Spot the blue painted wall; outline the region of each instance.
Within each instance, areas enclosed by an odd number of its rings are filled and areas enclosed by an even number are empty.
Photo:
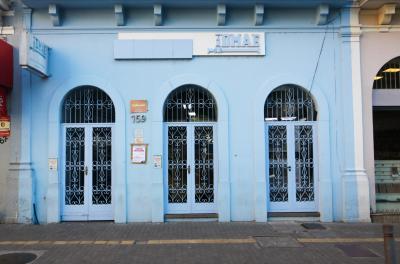
[[[36,198],[38,205],[38,217],[43,222],[48,221],[48,184],[55,175],[49,173],[47,159],[53,157],[43,154],[54,143],[48,133],[51,100],[57,90],[76,79],[88,81],[84,85],[99,79],[121,97],[127,121],[117,126],[125,127],[125,146],[115,146],[118,153],[129,162],[129,144],[133,142],[135,128],[143,128],[145,141],[149,146],[149,157],[160,152],[162,134],[155,134],[153,130],[153,113],[160,89],[167,82],[179,76],[196,76],[200,79],[215,82],[225,96],[229,110],[228,116],[229,152],[224,153],[229,161],[230,181],[230,221],[249,221],[256,220],[257,208],[257,178],[262,172],[254,163],[265,163],[264,156],[255,155],[256,145],[265,143],[254,132],[255,122],[263,121],[263,116],[255,117],[254,104],[261,102],[257,95],[273,80],[283,84],[289,80],[310,89],[324,37],[326,38],[311,91],[325,98],[324,105],[319,107],[326,109],[326,131],[329,136],[323,144],[329,146],[325,162],[330,164],[324,177],[331,179],[333,193],[320,193],[321,204],[333,210],[333,219],[340,219],[341,204],[340,195],[340,167],[343,157],[339,153],[338,130],[342,126],[340,100],[343,95],[339,91],[341,74],[340,41],[337,28],[314,25],[315,13],[313,9],[286,10],[276,9],[267,11],[264,26],[252,27],[252,10],[231,10],[226,27],[215,27],[214,9],[187,10],[175,9],[167,11],[164,26],[156,28],[152,26],[152,9],[129,10],[127,17],[127,27],[114,28],[114,16],[111,10],[66,10],[63,14],[63,26],[53,28],[46,10],[34,10],[32,33],[52,48],[50,59],[51,78],[44,80],[37,77],[32,77],[32,160],[37,184]],[[116,61],[113,57],[113,44],[118,32],[134,32],[139,31],[153,32],[180,31],[254,31],[266,33],[266,57],[195,57],[191,60],[152,60]],[[126,186],[115,186],[115,188],[126,188],[126,221],[157,221],[156,213],[162,215],[163,207],[159,197],[160,188],[154,188],[154,177],[158,177],[150,161],[145,165],[135,165],[125,162],[126,177]],[[145,124],[133,124],[129,116],[129,103],[131,99],[149,99],[149,111]],[[119,219],[124,219],[123,213],[119,212]],[[339,17],[332,25],[339,24]],[[333,220],[330,215],[325,221]]]

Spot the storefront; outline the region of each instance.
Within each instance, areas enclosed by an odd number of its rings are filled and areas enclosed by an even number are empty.
[[[88,4],[26,0],[25,4],[33,10],[26,31],[28,37],[37,39],[37,51],[48,59],[48,71],[33,71],[29,85],[32,107],[30,129],[31,162],[35,186],[34,196],[38,221],[46,223],[81,220],[110,220],[120,223],[140,221],[162,222],[171,218],[216,218],[220,221],[266,221],[276,219],[304,219],[326,221],[369,221],[369,196],[368,179],[364,171],[362,138],[357,134],[362,130],[361,84],[353,73],[361,70],[359,62],[351,53],[359,51],[358,34],[349,25],[358,15],[356,6],[348,6],[348,1],[329,1],[317,6],[313,0],[298,5],[289,0],[284,6],[271,1],[237,4],[200,3],[178,4],[167,1],[162,5],[138,5],[128,0],[122,5]],[[48,54],[42,47],[49,47]]]
[[[400,192],[399,187],[399,172],[400,167],[399,160],[400,146],[398,141],[400,100],[400,47],[396,44],[400,37],[398,30],[399,22],[399,16],[397,6],[389,1],[382,1],[378,3],[373,1],[367,1],[361,10],[360,21],[362,25],[361,52],[363,95],[364,129],[364,150],[366,169],[370,181],[371,203],[371,209],[374,221],[398,221],[399,203]]]
[[[9,99],[13,86],[13,48],[7,41],[0,39],[0,158],[0,222],[3,222],[4,217],[7,204],[6,200],[7,180],[7,176],[9,160],[10,146],[11,126],[10,107],[11,103]]]
[[[0,39],[0,144],[4,144],[11,135],[10,118],[7,107],[7,95],[13,86],[13,47],[5,41]]]

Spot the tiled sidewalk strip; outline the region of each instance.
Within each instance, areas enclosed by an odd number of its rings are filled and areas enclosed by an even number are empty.
[[[49,241],[41,241],[37,240],[29,241],[0,241],[0,245],[22,245],[26,246],[33,245],[118,245],[131,246],[135,244],[142,245],[157,245],[202,244],[253,244],[257,242],[254,238],[243,238],[241,239],[179,239],[157,240],[137,241],[137,243],[133,240],[85,240],[69,241],[65,240]],[[301,243],[307,244],[316,243],[364,243],[383,243],[383,238],[297,238],[296,240]],[[396,238],[396,242],[400,242],[400,238]]]
[[[242,239],[187,239],[165,240],[155,240],[141,241],[137,244],[144,245],[153,245],[192,244],[247,244],[256,243],[256,240],[252,238],[246,238]],[[34,245],[38,244],[61,245],[123,245],[134,245],[136,241],[132,240],[97,240],[93,241],[0,241],[0,245]]]
[[[84,241],[0,241],[0,246],[3,245],[38,245],[36,244],[45,245],[133,245],[135,241],[131,240],[122,240],[124,241],[116,240],[102,240],[94,241],[86,240]]]
[[[298,238],[297,241],[301,243],[380,243],[384,241],[383,238]],[[396,242],[400,242],[400,239],[396,239]]]
[[[145,244],[152,245],[158,245],[179,244],[249,244],[256,243],[256,240],[252,238],[249,238],[245,239],[189,239],[169,240],[150,240]]]

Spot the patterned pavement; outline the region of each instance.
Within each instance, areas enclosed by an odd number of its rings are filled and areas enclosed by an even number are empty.
[[[378,224],[322,224],[327,229],[321,230],[310,230],[305,228],[298,222],[242,223],[238,222],[228,223],[206,222],[175,222],[160,224],[141,223],[121,225],[108,222],[95,222],[89,223],[67,223],[44,225],[0,225],[0,264],[2,264],[2,255],[17,252],[28,252],[36,254],[38,258],[32,263],[208,263],[324,263],[384,263],[382,227]],[[395,226],[396,237],[400,238],[400,226]]]

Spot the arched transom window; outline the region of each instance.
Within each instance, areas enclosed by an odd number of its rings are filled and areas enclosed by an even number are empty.
[[[113,103],[111,99],[105,92],[98,88],[91,86],[82,86],[72,90],[66,95],[63,103],[62,116],[62,123],[115,123],[115,111]]]
[[[268,97],[265,104],[264,109],[264,115],[265,121],[317,121],[317,113],[314,102],[309,92],[302,88],[298,86],[294,85],[283,85],[273,90]]]
[[[216,101],[212,94],[207,90],[201,87],[194,85],[185,85],[176,89],[170,93],[164,105],[164,122],[217,122],[217,106]]]
[[[373,87],[375,89],[400,89],[400,57],[398,57],[394,59],[385,64],[374,78],[374,82]]]

